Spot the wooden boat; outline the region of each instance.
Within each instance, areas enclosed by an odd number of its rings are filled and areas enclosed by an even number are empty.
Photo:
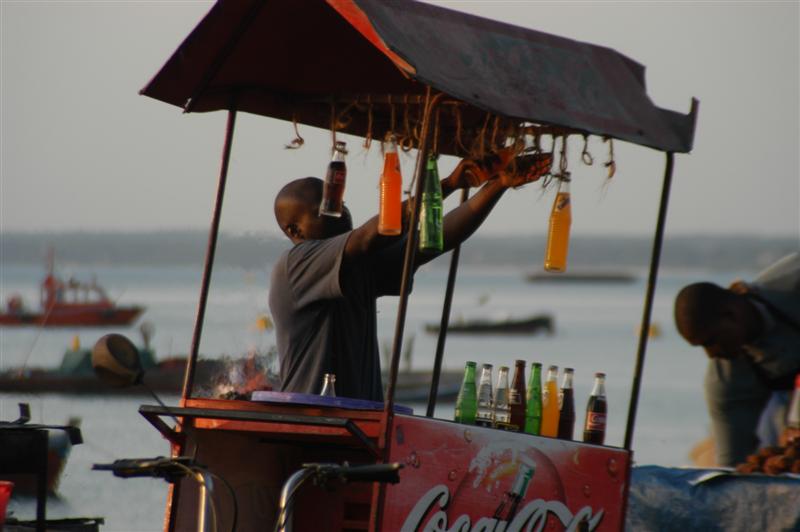
[[[553,318],[549,315],[537,315],[520,319],[490,320],[457,320],[448,324],[447,333],[468,334],[531,334],[543,332],[551,335],[554,331]],[[425,325],[426,332],[438,334],[440,330],[440,324],[429,323]]]
[[[559,273],[532,272],[525,275],[525,281],[539,283],[543,282],[550,283],[631,283],[637,281],[637,276],[631,273],[618,271],[601,271],[576,271]]]
[[[9,298],[6,311],[0,314],[0,326],[79,327],[105,327],[130,325],[145,309],[140,306],[118,306],[109,299],[104,289],[93,279],[87,284],[71,278],[65,282],[54,274],[53,254],[51,250],[48,257],[48,267],[47,274],[40,285],[40,309],[35,311],[28,310],[20,296],[14,295]]]

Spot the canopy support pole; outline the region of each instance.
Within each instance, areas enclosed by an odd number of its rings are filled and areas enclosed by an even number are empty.
[[[429,396],[426,415],[428,417],[433,417],[436,404],[440,377],[446,339],[450,316],[452,299],[460,255],[461,244],[459,244],[453,249],[451,259],[441,319]],[[462,189],[460,203],[465,203],[469,196],[469,188]]]
[[[227,177],[236,116],[235,106],[228,111],[228,117],[215,205],[207,243],[206,256],[200,294],[189,359],[185,373],[182,394],[184,400],[191,396],[206,307],[216,248]]]
[[[650,327],[653,301],[657,278],[661,252],[674,163],[674,152],[667,152],[665,170],[656,229],[653,246],[645,302],[639,336],[639,341],[635,368],[633,380],[624,443],[624,449],[631,451],[633,432],[635,423],[645,355]]]
[[[412,207],[408,224],[400,291],[400,299],[398,307],[393,345],[391,365],[379,435],[379,448],[382,452],[384,463],[388,458],[388,443],[391,438],[395,391],[409,296],[418,240],[417,228],[423,188],[426,159],[430,134],[431,114],[443,97],[443,92],[431,97],[431,88],[427,86],[425,105],[423,114],[414,175],[416,186],[411,203]],[[373,501],[370,519],[370,530],[378,530],[382,516],[386,485],[380,483],[377,490],[373,491]]]

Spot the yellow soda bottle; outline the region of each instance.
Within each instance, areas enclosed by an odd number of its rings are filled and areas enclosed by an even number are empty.
[[[556,437],[558,433],[559,416],[558,393],[557,382],[558,370],[558,366],[550,365],[548,370],[544,388],[542,395],[542,421],[540,434],[543,436]]]
[[[559,178],[559,186],[549,221],[548,239],[544,266],[546,271],[553,272],[562,272],[566,271],[571,221],[571,201],[569,179]]]
[[[378,233],[384,235],[399,235],[402,231],[402,196],[401,192],[402,180],[395,136],[391,135],[385,144],[384,167],[380,180],[380,192],[379,215]]]

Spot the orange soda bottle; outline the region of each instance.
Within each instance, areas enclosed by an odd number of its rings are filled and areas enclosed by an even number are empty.
[[[402,231],[402,180],[395,136],[390,134],[385,144],[384,167],[380,179],[379,212],[378,233],[384,235],[399,235]]]
[[[560,416],[558,400],[558,389],[557,384],[558,370],[557,366],[551,365],[548,369],[544,389],[542,395],[542,422],[540,434],[543,436],[556,437],[558,433],[559,418]]]
[[[569,179],[559,178],[559,186],[550,217],[548,237],[544,267],[546,271],[555,272],[562,272],[566,271],[571,221],[571,201]]]

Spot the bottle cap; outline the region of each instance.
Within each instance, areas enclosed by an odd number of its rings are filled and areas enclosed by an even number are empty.
[[[600,377],[605,378],[606,374],[602,372],[596,372],[595,375],[595,377]]]
[[[542,366],[542,364],[538,362],[533,362],[532,365],[532,367],[537,367],[541,368]]]
[[[564,368],[564,372],[567,373],[574,373],[574,369],[572,368],[566,367],[568,368]]]

